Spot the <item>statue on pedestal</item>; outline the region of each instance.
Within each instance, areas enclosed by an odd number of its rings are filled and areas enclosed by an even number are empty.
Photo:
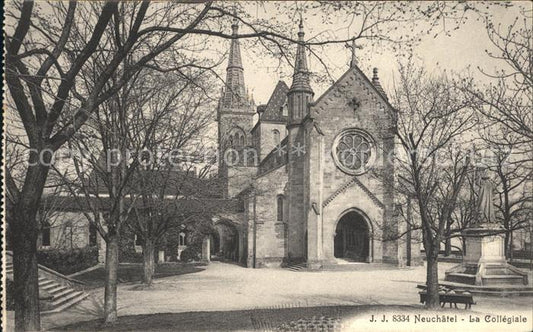
[[[463,255],[463,263],[445,272],[445,281],[458,284],[482,286],[490,287],[493,286],[523,286],[528,284],[527,274],[512,266],[507,263],[504,254],[504,231],[503,226],[497,223],[495,215],[495,207],[493,201],[493,193],[495,189],[485,170],[481,180],[480,187],[478,210],[477,216],[470,226],[463,230],[462,235],[465,239],[466,245],[466,251]]]
[[[496,223],[495,212],[493,201],[493,196],[494,186],[489,178],[486,174],[482,177],[480,186],[479,207],[479,213],[477,222],[480,224],[487,224]]]

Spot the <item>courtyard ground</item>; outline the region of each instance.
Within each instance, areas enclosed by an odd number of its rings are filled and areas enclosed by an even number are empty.
[[[202,271],[156,279],[150,289],[143,288],[137,283],[120,284],[118,292],[118,310],[120,322],[114,330],[196,330],[247,330],[265,325],[288,323],[297,319],[336,315],[343,318],[343,326],[349,326],[349,318],[357,316],[367,322],[371,312],[378,314],[386,310],[406,312],[421,309],[416,285],[425,282],[425,267],[416,267],[401,269],[385,265],[365,264],[354,265],[351,271],[294,272],[282,269],[248,269],[232,264],[213,262]],[[68,325],[70,330],[82,331],[95,329],[102,314],[103,300],[103,288],[92,289],[90,298],[65,312],[42,317],[43,329],[64,329]],[[532,297],[485,297],[475,296],[477,303],[469,313],[488,313],[492,314],[514,312],[527,315],[531,324]],[[440,276],[453,265],[448,263],[440,263]],[[468,313],[463,310],[453,310],[453,313]],[[504,324],[495,330],[513,326]]]

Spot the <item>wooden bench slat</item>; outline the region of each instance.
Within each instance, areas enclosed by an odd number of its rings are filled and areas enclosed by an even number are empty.
[[[453,304],[457,309],[457,303],[465,304],[465,309],[471,308],[471,305],[475,303],[471,294],[439,294],[439,302],[443,308],[446,303],[449,303],[451,308]],[[427,300],[427,292],[423,291],[419,292],[420,298],[420,303],[425,303]]]

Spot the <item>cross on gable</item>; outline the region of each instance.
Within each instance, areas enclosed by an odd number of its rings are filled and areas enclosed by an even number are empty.
[[[360,106],[360,102],[355,96],[348,101],[348,106],[350,106],[353,110],[355,115],[357,111]]]

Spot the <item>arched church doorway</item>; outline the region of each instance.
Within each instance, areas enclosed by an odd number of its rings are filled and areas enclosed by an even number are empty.
[[[215,258],[220,250],[220,242],[218,232],[215,231],[210,234],[210,254],[212,257],[212,259]]]
[[[337,224],[334,240],[334,255],[335,257],[357,262],[370,262],[370,231],[368,223],[363,215],[356,211],[349,211],[341,217]]]
[[[222,221],[215,224],[216,234],[211,235],[212,250],[211,254],[217,257],[217,258],[230,260],[235,262],[239,262],[239,233],[236,227],[229,221]]]

